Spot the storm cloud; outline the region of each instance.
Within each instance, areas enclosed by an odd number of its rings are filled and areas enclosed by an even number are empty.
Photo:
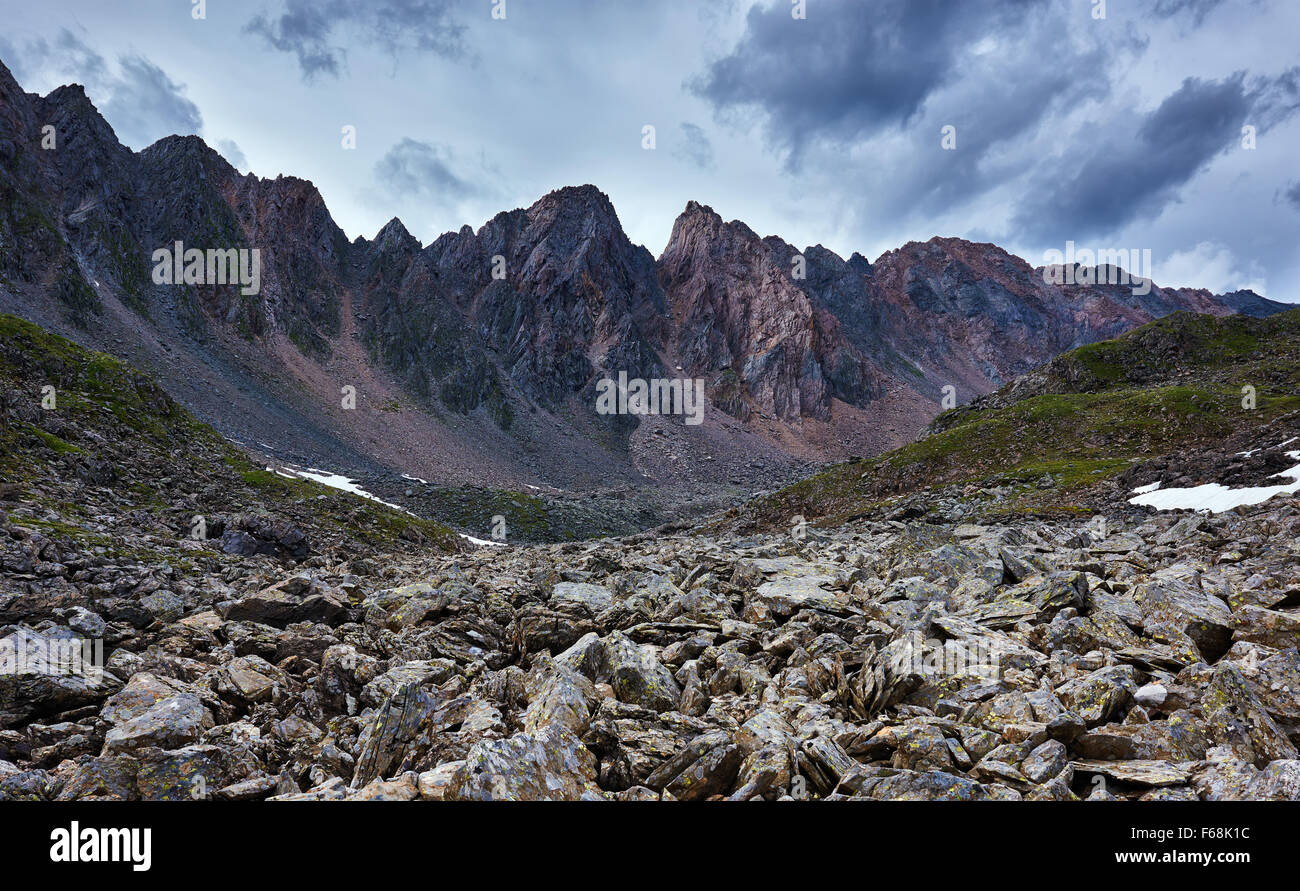
[[[1115,230],[1138,218],[1153,219],[1179,196],[1177,192],[1217,156],[1233,148],[1243,148],[1243,129],[1276,89],[1276,82],[1266,82],[1249,89],[1243,72],[1218,81],[1188,78],[1151,113],[1133,122],[1139,124],[1130,134],[1107,127],[1107,136],[1065,154],[1042,166],[1016,213],[1015,224],[1051,239],[1082,238]]]
[[[1300,77],[1293,36],[1300,28],[1300,5],[1291,0],[1108,0],[1105,17],[1091,0],[657,0],[641,3],[594,0],[509,0],[507,18],[494,18],[492,0],[225,0],[202,21],[155,15],[153,0],[118,0],[111,6],[47,0],[38,9],[19,0],[0,0],[6,24],[0,55],[30,91],[78,81],[127,143],[138,149],[167,132],[209,132],[220,151],[261,174],[309,177],[348,236],[371,235],[397,214],[423,241],[531,203],[554,188],[590,181],[609,195],[630,238],[656,252],[667,242],[676,215],[693,199],[788,242],[875,257],[906,242],[942,235],[998,244],[1036,264],[1065,241],[1152,250],[1161,285],[1265,286],[1274,299],[1300,299],[1300,231],[1294,158],[1300,139]],[[642,148],[644,126],[656,126],[659,151]]]
[[[873,4],[854,0],[825,0],[812,5],[806,19],[795,19],[791,4],[756,5],[748,11],[745,34],[729,54],[715,61],[689,86],[721,112],[758,112],[765,117],[768,141],[787,152],[791,168],[797,168],[810,141],[850,142],[872,134],[884,127],[903,125],[917,116],[928,97],[955,77],[961,54],[986,36],[1006,31],[1047,0],[972,0],[955,5],[944,0],[882,0]]]
[[[464,25],[460,23],[449,0],[286,0],[279,15],[258,14],[246,23],[244,32],[260,36],[272,48],[296,56],[303,77],[310,79],[320,75],[339,76],[348,61],[344,42],[354,38],[394,56],[403,50],[431,53],[450,58],[461,58],[464,54]]]
[[[406,199],[417,198],[443,205],[453,205],[478,193],[479,187],[453,171],[451,152],[446,146],[405,138],[389,149],[375,166],[376,178],[392,196]]]

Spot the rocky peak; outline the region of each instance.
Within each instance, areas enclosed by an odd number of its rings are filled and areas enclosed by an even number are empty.
[[[635,248],[627,238],[616,213],[607,196],[591,185],[556,190],[543,197],[528,209],[513,245],[522,262],[519,272],[521,282],[548,287],[577,281],[583,273],[603,278],[602,264],[612,264],[619,272],[625,272]]]
[[[394,217],[381,228],[371,243],[376,249],[386,252],[393,251],[417,251],[421,249],[420,242],[407,229],[399,218]]]
[[[1029,263],[994,244],[971,242],[961,238],[935,237],[923,243],[909,242],[899,249],[889,252],[876,261],[875,269],[879,275],[884,270],[907,270],[913,277],[961,279],[966,281],[997,280],[1006,284],[1017,282],[1021,294],[1033,292],[1032,281],[1038,273]]]
[[[743,222],[737,221],[726,222],[712,207],[691,200],[675,221],[667,244],[660,256],[659,263],[662,268],[706,255],[711,251],[722,253],[744,244],[761,242],[759,236]]]
[[[849,267],[856,273],[864,275],[870,275],[873,270],[872,264],[861,253],[854,251],[847,262]]]
[[[676,328],[673,349],[684,368],[693,374],[710,376],[715,400],[732,415],[746,420],[754,412],[795,422],[805,416],[828,418],[833,394],[865,398],[876,392],[863,363],[844,340],[834,317],[818,311],[793,270],[794,247],[776,237],[761,238],[742,222],[725,223],[712,209],[692,201],[675,223],[669,242],[658,264]]]
[[[25,176],[40,176],[34,172],[36,165],[31,153],[19,151],[20,143],[24,145],[35,139],[38,133],[32,107],[38,98],[24,92],[5,66],[0,61],[0,177],[4,177],[6,172],[20,166]],[[12,187],[22,187],[23,183],[15,182]]]
[[[130,149],[120,143],[112,127],[94,105],[81,85],[70,85],[57,88],[37,103],[38,112],[45,122],[56,126],[59,150],[56,154],[61,157],[64,153],[84,154],[91,150],[104,155],[129,156],[133,154]]]
[[[607,194],[590,183],[577,186],[566,186],[551,191],[535,202],[529,209],[529,216],[535,216],[549,212],[555,215],[577,216],[598,215],[617,223],[617,214]]]
[[[1216,298],[1218,302],[1244,315],[1259,317],[1267,317],[1289,308],[1290,305],[1267,299],[1249,289],[1244,289],[1220,295]]]
[[[71,114],[101,117],[82,84],[71,84],[58,87],[45,96],[43,101],[46,108],[63,110]]]
[[[380,229],[373,240],[360,240],[352,245],[354,260],[363,265],[362,287],[369,291],[381,286],[389,289],[399,287],[411,264],[421,249],[419,241],[410,234],[400,219],[394,217]],[[391,299],[390,293],[386,299]]]
[[[0,58],[0,96],[13,92],[26,93],[24,92],[9,68],[5,65],[4,61]]]
[[[172,135],[160,139],[139,153],[140,160],[145,169],[163,171],[166,177],[178,183],[187,178],[197,181],[210,181],[215,187],[220,187],[227,181],[239,176],[238,171],[219,153],[210,147],[202,138],[192,135],[186,136]]]
[[[79,84],[58,88],[35,104],[38,127],[49,123],[55,127],[57,151],[36,151],[37,161],[53,168],[54,187],[65,194],[65,212],[72,212],[86,200],[96,200],[104,196],[129,192],[140,162],[133,152],[119,142],[113,129],[97,110]],[[39,139],[39,131],[31,138]]]

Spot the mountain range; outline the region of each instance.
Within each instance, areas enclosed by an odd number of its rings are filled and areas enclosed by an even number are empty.
[[[310,182],[242,175],[196,137],[168,137],[138,154],[124,148],[78,86],[30,96],[0,66],[0,800],[721,800],[1300,800],[1300,312],[1253,294],[1110,284],[1112,270],[1039,269],[995,246],[939,237],[868,259],[793,246],[690,202],[659,258],[629,241],[608,198],[592,185],[565,189],[424,246],[394,219],[372,239],[347,240]],[[604,380],[702,379],[709,404],[698,416],[601,414]]]
[[[592,185],[558,189],[532,204],[422,244],[395,218],[371,239],[348,240],[310,181],[242,174],[198,137],[170,136],[137,153],[123,146],[80,86],[64,86],[43,97],[25,92],[0,63],[0,308],[153,371],[175,399],[230,438],[272,459],[351,473],[373,472],[450,484],[574,491],[647,486],[694,493],[769,484],[821,463],[881,452],[908,441],[938,414],[945,392],[961,404],[992,391],[1067,350],[1109,338],[1176,311],[1267,316],[1288,307],[1246,291],[1216,295],[1206,290],[1104,283],[1055,285],[1044,271],[994,245],[947,237],[909,243],[872,261],[763,236],[693,200],[685,207],[659,257],[629,240],[608,197]],[[621,374],[637,379],[704,379],[708,402],[703,424],[691,427],[675,416],[602,415],[595,410],[598,383]],[[261,290],[247,295],[239,282],[155,284],[155,253],[178,244],[203,251],[258,251]]]

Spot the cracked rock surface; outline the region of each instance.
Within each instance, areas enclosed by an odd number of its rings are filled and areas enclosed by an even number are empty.
[[[177,604],[157,597],[168,579],[160,567],[134,567],[131,587],[91,568],[71,583],[48,551],[17,581],[37,603],[44,588],[63,592],[54,611],[0,628],[0,799],[703,800],[707,799],[1214,800],[1300,798],[1299,505],[1280,499],[1213,517],[1129,511],[1104,539],[1082,523],[956,524],[864,519],[805,537],[682,534],[388,560],[316,556],[291,568],[268,557],[252,557],[187,587]],[[83,677],[52,656],[93,637],[105,641],[102,670]],[[24,533],[5,521],[11,544]]]

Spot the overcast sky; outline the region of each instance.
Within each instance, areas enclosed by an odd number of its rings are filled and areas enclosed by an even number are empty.
[[[552,188],[591,182],[609,194],[630,237],[659,255],[676,217],[692,198],[801,248],[820,243],[846,257],[856,249],[871,259],[907,241],[946,235],[995,242],[1039,265],[1051,248],[1151,249],[1159,284],[1252,289],[1276,299],[1300,302],[1300,1],[1292,0],[1106,0],[1057,0],[805,0],[803,19],[794,0],[505,0],[505,19],[492,18],[500,0],[207,0],[205,19],[194,19],[192,0],[0,1],[0,56],[27,90],[44,94],[62,83],[80,82],[124,142],[137,150],[170,133],[198,133],[239,168],[266,177],[290,174],[313,180],[348,237],[372,236],[395,215],[423,242],[468,223],[476,228],[499,211],[528,205]],[[342,148],[342,127],[356,127],[356,149]],[[655,127],[655,149],[644,149],[646,125]]]

